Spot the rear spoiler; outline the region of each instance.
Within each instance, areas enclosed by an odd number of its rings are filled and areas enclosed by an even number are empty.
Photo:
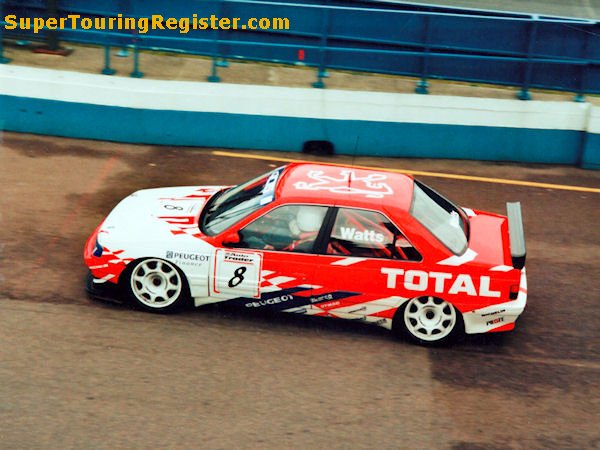
[[[524,268],[526,257],[526,249],[524,232],[520,202],[509,202],[507,205],[507,211],[509,231],[510,241],[510,248],[513,268],[520,269]]]

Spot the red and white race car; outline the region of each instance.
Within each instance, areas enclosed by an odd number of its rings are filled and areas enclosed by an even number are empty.
[[[148,311],[171,311],[191,303],[198,306],[220,301],[250,309],[265,309],[300,314],[360,320],[394,330],[424,344],[447,341],[459,332],[480,333],[512,330],[526,303],[525,244],[519,203],[508,203],[508,217],[456,206],[433,189],[405,174],[322,164],[302,163],[287,165],[235,187],[212,186],[159,188],[137,191],[120,202],[88,239],[83,255],[91,273],[88,289],[96,297],[122,295],[135,305]]]

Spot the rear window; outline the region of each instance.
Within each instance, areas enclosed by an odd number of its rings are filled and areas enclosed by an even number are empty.
[[[414,184],[413,197],[410,213],[441,242],[450,250],[455,254],[460,255],[466,251],[468,242],[467,231],[467,218],[457,206],[427,186],[415,180]]]

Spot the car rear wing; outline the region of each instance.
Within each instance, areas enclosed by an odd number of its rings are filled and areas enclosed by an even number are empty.
[[[507,211],[509,231],[510,241],[510,248],[512,260],[512,264],[514,268],[521,269],[524,267],[526,258],[526,249],[524,232],[520,202],[507,202]]]

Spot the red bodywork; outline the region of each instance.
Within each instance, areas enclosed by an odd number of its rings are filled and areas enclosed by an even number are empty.
[[[334,165],[298,163],[288,165],[278,181],[274,201],[217,236],[202,238],[216,247],[223,247],[224,240],[261,216],[284,204],[309,204],[363,209],[381,212],[388,217],[423,256],[420,262],[364,258],[359,262],[346,265],[339,262],[344,259],[338,255],[288,253],[263,250],[263,270],[295,278],[288,286],[295,285],[302,281],[318,286],[309,293],[313,297],[332,291],[355,292],[359,295],[318,305],[324,311],[315,315],[335,316],[333,310],[341,307],[362,304],[393,296],[409,298],[417,296],[438,296],[451,303],[462,313],[510,301],[510,287],[519,285],[521,271],[513,268],[505,271],[489,271],[498,266],[511,266],[507,217],[475,210],[469,218],[470,228],[469,250],[477,254],[471,261],[455,263],[452,259],[459,259],[410,214],[414,183],[412,177],[404,174],[343,167]],[[359,190],[365,187],[363,182],[339,183],[342,170],[351,170],[355,179],[362,179],[374,174],[386,174],[386,184],[392,191],[392,195],[385,195],[385,189],[373,188],[373,197],[350,192],[352,188]],[[413,283],[408,283],[408,287],[418,286],[420,289],[407,289],[407,284],[402,282],[402,275],[396,275],[395,287],[388,287],[388,275],[382,272],[382,268],[401,270],[413,277]],[[311,189],[297,189],[298,183],[307,183],[309,172],[322,172],[321,179],[338,181],[315,186]],[[380,317],[392,318],[396,308],[375,313]],[[426,288],[422,290],[424,273],[428,274]],[[456,282],[455,290],[450,290]]]

